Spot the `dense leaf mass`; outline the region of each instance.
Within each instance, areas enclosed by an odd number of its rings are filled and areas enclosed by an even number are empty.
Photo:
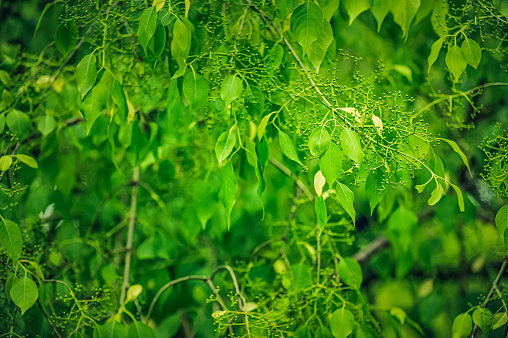
[[[228,0],[224,1],[176,0],[75,0],[33,1],[0,1],[0,337],[320,337],[505,337],[508,329],[508,298],[505,271],[508,264],[508,106],[508,5],[503,0]]]

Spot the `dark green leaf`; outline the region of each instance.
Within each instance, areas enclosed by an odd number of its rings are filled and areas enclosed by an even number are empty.
[[[183,87],[183,92],[189,104],[192,109],[196,110],[201,107],[208,102],[208,81],[204,77],[199,74],[192,72],[187,75],[184,80]]]
[[[93,54],[89,54],[84,57],[77,66],[75,72],[77,83],[78,90],[81,94],[81,98],[82,100],[85,96],[91,89],[94,85],[97,79],[97,74],[98,76],[96,65],[96,59]]]
[[[336,195],[338,199],[339,202],[353,220],[353,223],[355,223],[356,214],[353,203],[354,203],[354,193],[345,185],[339,182],[337,182],[336,191]]]
[[[55,43],[58,50],[66,57],[75,47],[77,43],[79,35],[78,27],[74,21],[69,21],[65,23],[62,23],[57,27],[55,35]]]
[[[19,226],[15,223],[7,219],[3,219],[0,223],[0,244],[2,249],[6,251],[9,255],[12,260],[16,263],[21,255],[23,242],[21,232]]]
[[[228,231],[230,227],[231,214],[234,204],[235,206],[238,190],[238,183],[231,162],[228,162],[223,169],[222,176],[222,184],[219,193],[219,197],[223,205],[226,209],[226,213],[228,224]]]
[[[147,55],[147,48],[150,40],[155,33],[157,21],[157,13],[156,8],[152,6],[144,10],[139,20],[139,25],[137,34],[141,45]]]
[[[300,161],[293,143],[291,139],[287,134],[280,130],[279,131],[279,143],[282,151],[284,155],[285,155],[290,159],[302,165],[303,165]]]

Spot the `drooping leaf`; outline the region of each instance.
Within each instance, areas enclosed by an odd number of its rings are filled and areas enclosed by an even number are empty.
[[[67,21],[69,22],[62,23],[57,27],[55,35],[55,43],[58,50],[66,57],[75,47],[77,43],[79,36],[79,32],[77,24],[73,21]]]
[[[322,170],[318,170],[315,175],[314,180],[314,188],[316,192],[317,196],[321,196],[323,192],[323,188],[326,182],[326,180],[321,171]]]
[[[339,262],[337,267],[337,271],[340,279],[346,284],[350,287],[354,289],[359,289],[363,281],[363,275],[361,267],[359,263],[354,259],[349,257],[347,258],[342,258]]]
[[[236,202],[237,193],[238,191],[238,183],[231,162],[228,162],[223,169],[222,176],[222,182],[221,187],[219,193],[219,197],[222,203],[226,210],[226,214],[228,223],[228,231],[230,227],[230,222],[231,214],[233,207]]]
[[[324,20],[323,24],[323,28],[317,39],[313,42],[310,49],[308,53],[309,58],[314,66],[316,73],[319,73],[320,66],[325,57],[328,48],[332,42],[333,38],[333,32],[330,24],[328,21]]]
[[[157,24],[155,31],[149,42],[148,46],[150,51],[153,52],[154,60],[156,64],[159,60],[164,50],[166,43],[166,35],[167,35],[165,27],[161,24]]]
[[[481,330],[484,334],[488,334],[492,329],[494,316],[490,310],[485,308],[477,308],[473,313],[473,321]]]
[[[191,44],[192,25],[187,19],[178,17],[174,24],[173,31],[173,38],[171,44],[171,52],[173,57],[177,62],[180,68],[183,69],[185,59],[187,58],[190,50]],[[171,14],[170,17],[174,17]]]
[[[374,1],[371,8],[371,12],[375,18],[377,22],[378,29],[378,33],[380,31],[382,24],[386,16],[389,12],[392,7],[392,0],[374,0]]]
[[[386,187],[383,187],[383,172],[377,169],[375,172],[368,175],[365,184],[366,195],[369,202],[370,210],[372,215],[375,208],[381,201],[386,193]]]
[[[107,99],[110,92],[107,87],[105,83],[104,75],[103,78],[94,86],[90,92],[80,104],[80,109],[84,117],[86,123],[87,129],[87,133],[89,133],[91,128],[96,120],[102,113],[105,104]]]
[[[292,0],[275,0],[275,3],[279,12],[280,17],[283,21],[291,11],[292,10],[293,2]]]
[[[369,9],[371,6],[371,4],[370,0],[345,0],[344,5],[348,14],[349,18],[349,25],[351,25],[358,15]]]
[[[502,239],[503,237],[504,239],[505,231],[508,227],[508,205],[504,205],[506,206],[501,207],[497,214],[496,213],[495,221],[496,227]]]
[[[318,223],[321,232],[323,231],[326,225],[328,216],[327,215],[327,210],[325,202],[323,196],[317,196],[315,200],[315,210]]]
[[[471,316],[467,313],[463,313],[463,314],[458,315],[455,319],[453,323],[452,330],[452,338],[467,338],[471,332],[473,327],[472,322]]]
[[[325,152],[328,148],[330,144],[330,135],[325,127],[318,127],[310,135],[308,143],[311,154],[315,156],[319,156]]]
[[[463,195],[460,188],[457,186],[451,183],[450,184],[455,191],[457,195],[458,202],[460,211],[463,212],[465,211],[465,208]]]
[[[10,295],[12,300],[21,310],[22,315],[30,308],[34,305],[37,299],[39,294],[37,286],[32,279],[28,278],[28,273],[24,273],[26,274],[21,278],[14,280],[12,287],[10,291]]]
[[[296,39],[303,48],[304,53],[307,53],[313,42],[317,40],[323,28],[323,12],[319,6],[309,1],[308,1],[295,9],[291,15],[290,24],[291,31]]]
[[[505,325],[508,321],[508,313],[506,312],[501,312],[494,315],[492,329],[495,330]]]
[[[194,204],[198,218],[200,221],[203,229],[205,229],[207,221],[210,219],[215,211],[217,203],[217,193],[213,191],[212,187],[208,181],[208,179],[195,185],[194,196]]]
[[[80,61],[76,68],[75,73],[77,84],[78,89],[81,95],[82,100],[85,96],[91,89],[94,85],[97,79],[98,72],[96,66],[96,57],[92,54],[88,54]]]
[[[349,336],[353,332],[355,320],[353,313],[347,309],[342,308],[335,311],[332,315],[330,321],[330,325],[332,333],[335,338],[345,338]]]
[[[220,91],[222,99],[225,101],[225,105],[228,106],[234,100],[242,96],[243,88],[243,83],[242,79],[235,74],[227,77],[223,80],[221,87],[221,91]]]
[[[20,142],[24,140],[30,131],[31,127],[31,123],[30,119],[27,114],[18,110],[14,109],[7,114],[6,119],[6,123],[12,133],[16,135]]]
[[[321,170],[324,177],[325,177],[328,184],[331,187],[335,181],[340,175],[342,172],[342,152],[338,146],[332,141],[331,141],[328,148],[324,154],[320,157],[319,166]]]
[[[454,46],[449,47],[445,58],[446,65],[456,80],[458,80],[466,68],[467,64],[463,51],[456,45],[452,45]]]
[[[123,87],[118,80],[115,79],[113,85],[111,92],[111,96],[113,101],[118,108],[120,115],[119,115],[122,122],[126,120],[128,113],[128,107],[127,100]]]
[[[438,183],[435,189],[432,191],[431,196],[428,201],[428,204],[431,205],[435,205],[441,199],[444,194],[444,192],[442,186]]]
[[[267,125],[270,118],[275,112],[271,112],[273,113],[268,114],[262,118],[258,126],[257,131],[257,135],[259,140],[261,140],[263,137],[264,136]]]
[[[354,224],[355,224],[356,213],[354,207],[353,202],[354,204],[354,193],[345,185],[339,182],[337,182],[336,191],[336,195],[338,199],[339,202],[349,215],[352,219]]]
[[[318,0],[319,7],[321,8],[325,19],[329,22],[336,11],[338,9],[340,1],[338,0]]]
[[[475,70],[478,66],[481,60],[481,48],[478,43],[474,40],[470,39],[466,37],[463,42],[461,46],[461,49],[463,53],[468,64],[475,68]]]
[[[40,131],[43,136],[47,136],[48,135],[54,130],[56,126],[56,122],[54,118],[54,117],[46,115],[40,118],[37,125],[37,129]]]
[[[215,151],[218,162],[221,163],[227,158],[232,151],[236,143],[236,138],[234,132],[234,128],[229,129],[231,130],[225,132],[220,135],[216,143],[215,147]]]
[[[38,167],[36,160],[32,157],[28,155],[23,154],[19,154],[17,155],[13,155],[16,156],[18,160],[32,168],[37,169]]]
[[[433,44],[431,48],[431,53],[429,54],[428,61],[428,74],[430,74],[430,69],[437,59],[440,51],[442,47],[444,40],[445,39],[441,37],[436,41]]]
[[[392,0],[392,7],[391,11],[394,17],[394,21],[402,28],[403,33],[403,37],[407,37],[410,26],[417,12],[421,2],[421,0]]]
[[[16,263],[21,255],[23,242],[21,232],[19,226],[15,223],[7,219],[3,219],[0,223],[0,242],[1,248],[7,252],[12,260]]]
[[[9,169],[13,161],[11,155],[7,155],[0,157],[0,169],[1,171],[5,171]]]
[[[203,106],[208,100],[208,81],[202,75],[192,72],[187,75],[184,80],[183,85],[183,91],[184,95],[192,109],[196,110]]]
[[[361,147],[360,140],[356,132],[347,128],[344,128],[341,134],[341,144],[345,154],[360,165],[364,157],[364,153]]]
[[[303,165],[300,161],[294,145],[293,142],[289,136],[284,132],[280,130],[279,131],[279,144],[284,155],[285,155],[290,159],[302,165]]]
[[[147,53],[147,48],[150,40],[155,33],[157,21],[157,12],[156,8],[152,6],[144,10],[139,20],[139,25],[137,33],[140,43],[146,55]]]
[[[472,175],[469,163],[467,158],[458,145],[454,141],[446,139],[439,139],[448,143],[452,148],[461,158],[464,164],[467,167],[470,174],[472,177]]]

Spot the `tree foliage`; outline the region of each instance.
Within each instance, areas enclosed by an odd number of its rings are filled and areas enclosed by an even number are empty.
[[[508,316],[506,286],[503,277],[507,265],[508,229],[508,147],[507,138],[508,6],[501,0],[299,0],[155,1],[57,0],[0,2],[0,222],[0,336],[113,337],[433,337],[506,336]]]

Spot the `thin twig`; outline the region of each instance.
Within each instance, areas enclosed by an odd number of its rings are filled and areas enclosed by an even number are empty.
[[[389,245],[389,244],[388,240],[386,236],[382,235],[370,243],[362,250],[356,253],[353,257],[356,261],[357,260],[360,264],[366,261],[375,254],[381,250]]]
[[[293,178],[298,186],[306,195],[309,199],[309,200],[313,201],[314,200],[314,196],[313,195],[307,187],[299,178],[295,177],[289,169],[283,164],[277,160],[273,158],[270,158],[270,163],[279,169],[283,172],[288,176]]]
[[[503,262],[496,278],[493,283],[492,287],[489,292],[484,302],[481,307],[486,308],[491,298],[498,287],[499,282],[506,269],[508,262],[508,256],[504,256]],[[471,333],[470,337],[472,338],[475,336],[478,329],[478,325],[475,324]]]
[[[128,234],[126,248],[125,246],[126,252],[124,272],[124,278],[121,291],[120,303],[122,306],[125,302],[126,291],[129,285],[129,280],[130,268],[132,256],[132,248],[134,229],[135,222],[136,218],[137,204],[138,193],[139,189],[138,184],[140,173],[140,168],[136,167],[134,170],[132,180],[132,193],[130,211],[128,229]]]
[[[41,304],[39,299],[37,299],[37,302],[38,306],[43,314],[47,321],[50,325],[54,331],[57,337],[58,336],[59,338],[63,338],[62,337],[54,325],[50,320],[48,316],[44,310],[42,304]]]

